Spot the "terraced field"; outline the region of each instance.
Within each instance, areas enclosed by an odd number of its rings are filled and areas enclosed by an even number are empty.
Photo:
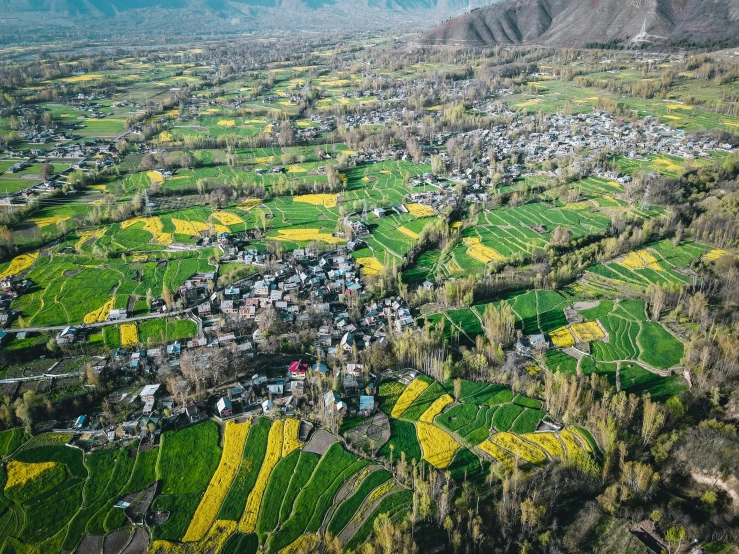
[[[541,421],[547,417],[539,400],[515,394],[505,386],[462,380],[459,397],[454,401],[454,385],[452,381],[442,384],[421,375],[406,387],[396,382],[384,382],[381,387],[382,410],[394,417],[391,421],[402,425],[392,428],[391,439],[404,446],[410,441],[417,442],[424,460],[438,469],[449,469],[453,474],[472,476],[484,474],[484,466],[493,460],[510,469],[517,464],[541,464],[551,460],[563,460],[569,455],[598,455],[598,448],[586,430],[569,430],[558,433],[548,431],[548,427],[540,427]],[[386,449],[379,454],[388,456],[390,450]],[[415,426],[415,440],[408,434],[413,431]]]
[[[384,507],[408,508],[411,493],[397,483],[389,472],[344,450],[337,441],[322,455],[303,451],[297,439],[298,420],[271,420],[260,418],[244,423],[229,422],[223,429],[211,421],[164,434],[161,446],[139,450],[138,442],[118,450],[104,449],[88,454],[65,446],[66,435],[40,435],[23,444],[12,430],[2,436],[13,449],[20,447],[2,475],[3,485],[0,541],[10,548],[22,549],[33,542],[44,551],[75,550],[86,535],[97,536],[109,534],[130,525],[122,509],[113,506],[123,495],[142,491],[158,480],[162,483],[151,509],[170,512],[164,524],[152,526],[153,549],[192,553],[207,550],[245,552],[260,545],[273,551],[305,543],[318,532],[330,531],[347,542],[365,534]],[[186,454],[195,449],[200,453],[196,458]]]

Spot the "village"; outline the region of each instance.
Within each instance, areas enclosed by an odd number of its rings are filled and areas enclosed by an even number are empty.
[[[415,328],[414,320],[401,297],[372,300],[362,285],[357,266],[344,248],[322,253],[305,248],[294,252],[284,261],[274,261],[261,272],[216,291],[210,288],[214,274],[194,274],[177,292],[177,302],[199,326],[199,337],[146,349],[115,348],[106,358],[96,357],[79,374],[92,370],[97,380],[123,386],[107,396],[107,406],[125,420],[114,426],[105,414],[82,414],[74,420],[56,423],[53,431],[75,434],[80,446],[95,447],[107,442],[138,438],[154,441],[164,429],[180,427],[212,416],[222,421],[258,414],[276,417],[297,415],[311,421],[371,414],[375,407],[376,376],[368,372],[363,364],[356,362],[364,351],[376,344],[387,346],[389,337]],[[59,346],[84,342],[92,329],[84,325],[64,327],[55,337]],[[277,350],[294,339],[300,341],[294,355]],[[109,322],[125,321],[126,310],[111,310]],[[153,304],[165,314],[167,310],[159,298]],[[300,353],[306,345],[309,353]]]

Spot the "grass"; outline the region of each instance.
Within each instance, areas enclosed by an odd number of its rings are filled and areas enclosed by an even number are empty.
[[[321,458],[316,454],[305,452],[301,452],[298,462],[283,498],[279,516],[280,521],[286,521],[291,516],[295,500],[300,492],[305,486],[312,475]]]
[[[354,493],[340,504],[328,525],[327,531],[335,537],[345,528],[372,490],[391,479],[392,475],[388,471],[382,470],[374,471],[364,478],[359,486]]]
[[[523,407],[513,404],[507,404],[499,407],[496,411],[493,417],[493,425],[498,431],[505,432],[510,430],[516,418],[524,411]]]
[[[0,456],[6,456],[14,452],[30,438],[27,432],[22,428],[15,428],[0,432]]]
[[[405,452],[406,460],[409,462],[414,459],[417,461],[421,461],[421,449],[417,437],[415,427],[412,423],[405,421],[391,418],[389,421],[390,425],[391,436],[388,442],[379,450],[378,455],[389,459],[392,451],[393,463],[401,458],[401,452]]]
[[[659,323],[651,322],[644,322],[641,326],[641,331],[636,339],[641,347],[641,352],[640,356],[642,360],[653,367],[662,369],[672,367],[679,365],[682,359],[684,351],[683,344],[668,332]]]
[[[300,451],[296,450],[286,457],[279,461],[270,474],[257,521],[257,532],[263,540],[266,533],[270,532],[276,528],[279,520],[281,506],[283,502],[283,492],[285,484],[290,482],[300,457]]]
[[[400,510],[412,503],[413,497],[413,493],[407,490],[403,490],[391,494],[382,499],[372,513],[363,523],[349,542],[344,546],[348,549],[354,550],[360,545],[367,541],[374,529],[374,522],[380,514],[387,514],[392,516]]]
[[[434,382],[424,390],[402,414],[402,418],[412,421],[417,421],[421,416],[433,403],[437,399],[445,393],[444,388],[438,382]]]
[[[176,541],[183,537],[200,502],[201,496],[198,494],[189,494],[187,495],[163,495],[157,496],[152,506],[152,510],[165,511],[170,512],[170,517],[164,524],[154,527],[152,531],[152,536],[154,540],[163,540]]]
[[[480,459],[466,447],[461,447],[455,455],[452,462],[447,468],[451,473],[453,478],[459,480],[474,479],[480,476],[484,473],[483,465]]]
[[[218,519],[239,521],[245,509],[246,499],[253,488],[255,484],[266,453],[269,430],[271,425],[270,420],[261,417],[256,424],[252,424],[245,446],[241,465],[223,502],[218,514]]]
[[[435,422],[445,428],[451,431],[455,431],[474,421],[477,415],[478,410],[478,406],[471,404],[459,404],[447,410],[436,417]]]
[[[153,449],[138,452],[133,470],[129,481],[124,488],[123,493],[140,491],[155,482],[156,478],[156,467],[160,450],[158,447]]]
[[[269,542],[269,551],[278,551],[292,543],[305,532],[314,516],[319,510],[318,506],[322,497],[330,492],[333,483],[343,472],[351,467],[357,460],[356,456],[344,450],[340,443],[334,443],[322,457],[306,486],[301,491],[296,499],[291,517],[287,520]]]
[[[548,369],[554,372],[560,372],[574,375],[577,371],[577,360],[569,355],[559,350],[551,349],[545,354],[545,362]]]
[[[142,321],[138,324],[139,336],[140,341],[147,344],[161,344],[177,340],[191,338],[197,334],[197,323],[186,319],[177,319],[161,318]]]
[[[219,427],[215,422],[206,421],[177,432],[166,432],[162,438],[160,456],[157,465],[157,478],[163,480],[162,494],[200,494],[205,490],[220,460],[221,452],[219,445]],[[197,456],[192,456],[193,452],[197,452]]]
[[[519,434],[530,433],[535,432],[539,424],[546,414],[544,411],[536,409],[527,409],[517,417],[510,428],[511,432]]]
[[[257,554],[259,546],[259,540],[257,535],[253,533],[249,534],[236,533],[227,539],[221,551],[221,554]]]

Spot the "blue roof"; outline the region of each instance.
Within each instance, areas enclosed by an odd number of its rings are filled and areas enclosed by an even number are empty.
[[[360,396],[359,403],[359,410],[367,410],[369,411],[374,410],[375,400],[373,396],[366,396],[362,395],[364,396]]]

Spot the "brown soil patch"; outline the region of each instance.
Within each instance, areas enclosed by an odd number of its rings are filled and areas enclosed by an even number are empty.
[[[75,551],[76,554],[100,554],[103,548],[103,541],[104,537],[100,536],[85,536],[82,541],[78,547]]]
[[[577,311],[581,311],[594,308],[598,306],[600,302],[598,301],[584,301],[580,302],[576,302],[571,306]]]
[[[121,554],[141,554],[146,552],[148,548],[150,538],[148,532],[142,528],[137,528],[128,546],[123,550]]]
[[[310,440],[303,449],[303,451],[322,455],[338,440],[326,430],[320,429],[314,433]]]
[[[129,529],[121,529],[105,536],[103,548],[103,554],[120,554],[128,543],[131,534]]]

